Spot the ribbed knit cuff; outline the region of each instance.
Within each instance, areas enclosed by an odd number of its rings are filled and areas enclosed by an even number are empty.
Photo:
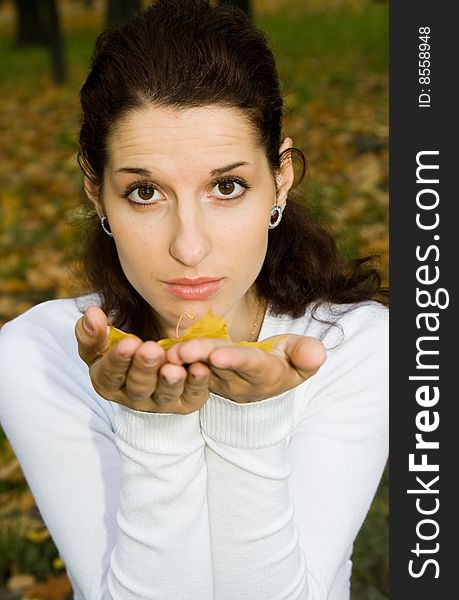
[[[241,404],[211,393],[208,401],[200,410],[201,427],[207,436],[226,445],[241,448],[259,448],[273,445],[284,439],[291,431],[293,420],[293,408],[294,392],[290,390],[278,396],[257,402]]]
[[[137,411],[118,404],[116,408],[115,427],[118,437],[132,447],[146,452],[163,451],[182,451],[198,445],[202,443],[202,437],[200,433],[199,410],[186,415],[167,413],[157,413]]]

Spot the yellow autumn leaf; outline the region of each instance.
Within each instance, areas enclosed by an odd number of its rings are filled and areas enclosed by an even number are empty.
[[[245,346],[258,348],[266,352],[271,352],[273,349],[274,343],[278,340],[264,340],[266,341],[256,342],[249,342],[245,341],[237,342],[234,344],[240,346]]]
[[[103,354],[108,353],[117,343],[123,339],[130,337],[137,339],[141,339],[133,334],[127,333],[111,325],[108,338],[108,346],[106,350],[105,350]]]
[[[231,340],[227,330],[227,323],[223,318],[209,311],[204,316],[195,323],[186,329],[182,336],[175,338],[166,338],[162,339],[157,342],[164,350],[167,350],[176,344],[182,342],[197,338],[227,339]],[[113,326],[110,326],[108,341],[108,346],[104,354],[110,351],[113,346],[126,337],[132,337],[139,340],[137,336],[122,331]],[[254,342],[242,341],[234,345],[256,347],[266,352],[271,352],[274,344],[275,340],[270,341]]]
[[[43,528],[39,530],[33,530],[29,531],[25,534],[25,538],[29,541],[37,544],[41,544],[42,543],[50,538],[50,534],[46,528]]]
[[[59,557],[58,557],[54,559],[52,564],[54,569],[56,570],[60,570],[65,568],[65,564],[63,560]]]
[[[196,338],[209,338],[226,339],[230,340],[227,330],[227,325],[225,320],[221,317],[214,314],[209,310],[200,320],[186,329],[182,336],[175,338],[166,338],[158,341],[157,343],[166,350],[178,343],[190,340]]]

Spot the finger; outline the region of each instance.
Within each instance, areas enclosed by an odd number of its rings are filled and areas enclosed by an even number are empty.
[[[126,338],[118,343],[110,352],[91,365],[90,370],[90,374],[93,385],[98,393],[108,399],[112,399],[107,397],[122,388],[125,384],[126,376],[130,366],[133,357],[137,349],[142,342],[133,338]]]
[[[202,363],[197,362],[192,364],[188,369],[182,397],[182,401],[184,405],[193,406],[201,406],[205,403],[209,396],[210,369]]]
[[[209,358],[209,364],[212,370],[221,378],[225,379],[225,370],[231,377],[231,372],[235,372],[242,378],[251,382],[260,378],[266,377],[267,370],[266,361],[272,361],[273,357],[269,354],[256,347],[234,346],[215,348]]]
[[[232,346],[233,344],[230,340],[219,338],[197,338],[176,344],[167,351],[167,361],[173,364],[190,364],[196,362],[207,362],[212,351],[219,347]]]
[[[165,363],[166,357],[164,349],[153,341],[148,341],[141,344],[134,355],[127,373],[125,386],[127,395],[135,402],[147,401],[153,394],[157,385],[159,368]]]
[[[299,336],[291,334],[286,341],[285,352],[289,360],[293,367],[302,377],[307,378],[317,372],[326,359],[326,352],[322,343],[315,338],[309,337]]]
[[[81,358],[89,365],[99,356],[99,352],[103,351],[104,347],[108,338],[108,326],[107,315],[98,307],[94,306],[88,308],[83,316],[77,322],[75,326],[75,332],[78,342],[78,351]]]
[[[213,351],[210,357],[211,365],[219,368],[235,370],[241,377],[256,377],[266,373],[266,361],[272,361],[273,355],[283,360],[287,360],[291,367],[295,369],[302,379],[308,378],[318,370],[326,358],[325,348],[320,341],[314,338],[293,334],[289,334],[278,342],[273,353],[266,353],[257,348],[236,346],[225,348],[219,348]],[[276,361],[272,363],[273,370],[283,363]]]
[[[179,400],[184,388],[184,385],[187,374],[186,369],[182,366],[166,363],[160,368],[157,386],[152,398],[157,405],[165,408],[169,405],[175,405]]]

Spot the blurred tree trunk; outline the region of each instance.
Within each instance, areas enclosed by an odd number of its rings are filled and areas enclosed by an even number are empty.
[[[66,78],[66,73],[62,38],[57,5],[57,0],[15,0],[17,15],[17,26],[16,43],[17,47],[23,48],[37,46],[44,46],[48,48],[50,56],[52,75],[54,81],[59,84],[64,82]]]
[[[130,18],[134,14],[142,9],[142,0],[109,0],[108,3],[107,16],[106,21],[108,26],[122,23]]]
[[[15,0],[16,12],[16,40],[15,45],[20,48],[39,46],[45,45],[46,41],[46,37],[43,28],[39,7],[37,0]]]
[[[251,16],[252,12],[251,8],[251,4],[250,0],[220,0],[220,4],[229,4],[237,7],[244,11],[247,15]]]
[[[46,41],[50,54],[52,73],[54,82],[59,84],[64,82],[66,78],[66,72],[64,56],[63,43],[56,0],[40,0],[42,18],[46,35]]]

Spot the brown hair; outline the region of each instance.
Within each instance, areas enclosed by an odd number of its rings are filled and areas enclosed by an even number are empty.
[[[160,0],[123,25],[106,30],[97,39],[90,72],[81,90],[82,119],[78,160],[80,167],[93,183],[102,188],[104,168],[107,161],[107,139],[113,125],[131,110],[154,105],[180,109],[215,104],[241,109],[256,133],[258,142],[265,151],[273,175],[280,167],[279,147],[281,142],[283,102],[274,59],[265,35],[255,28],[243,12],[229,5],[211,6],[207,0]],[[273,313],[299,317],[309,304],[315,308],[322,302],[343,304],[383,298],[386,294],[380,287],[380,277],[368,258],[347,264],[340,258],[333,238],[312,216],[302,203],[294,201],[290,194],[280,225],[270,231],[266,258],[255,284],[257,294],[268,301]],[[123,273],[114,242],[101,228],[96,213],[92,209],[85,224],[81,266],[90,291],[101,294],[102,307],[114,325],[135,333],[144,339],[158,339],[162,335],[150,306],[131,285]],[[305,159],[300,150],[288,149],[301,157],[305,172]]]

